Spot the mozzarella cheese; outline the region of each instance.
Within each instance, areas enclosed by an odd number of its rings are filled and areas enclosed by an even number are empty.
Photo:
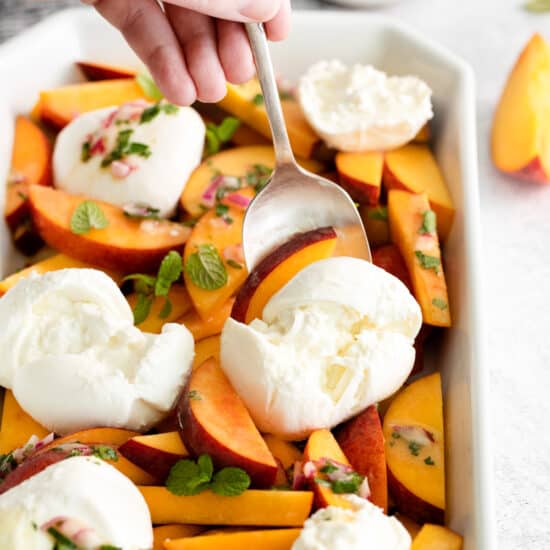
[[[402,282],[385,271],[363,260],[345,257],[336,257],[315,262],[300,272],[268,302],[263,311],[262,320],[254,320],[249,326],[228,318],[221,335],[221,358],[222,366],[233,386],[244,401],[260,431],[276,434],[287,439],[302,439],[316,429],[333,427],[369,406],[391,395],[404,383],[412,368],[415,355],[413,344],[422,322],[420,307]]]
[[[163,418],[172,408],[190,370],[194,353],[194,343],[191,333],[181,324],[166,324],[159,335],[144,333],[134,326],[131,308],[113,280],[101,271],[90,269],[65,269],[23,279],[0,299],[0,322],[5,327],[0,336],[0,384],[13,390],[16,399],[26,412],[51,431],[62,434],[98,426],[122,427],[135,430],[146,430]]]
[[[299,99],[304,113],[310,124],[331,148],[351,152],[385,150],[396,148],[412,140],[425,123],[433,117],[430,88],[419,78],[411,76],[389,76],[369,65],[357,64],[349,67],[337,60],[316,62],[302,77],[299,84]]]
[[[140,123],[139,116],[147,104],[139,103],[97,110],[82,114],[63,129],[57,138],[53,158],[55,186],[72,194],[81,194],[123,207],[133,208],[137,205],[157,209],[161,217],[171,216],[175,211],[180,196],[191,173],[201,161],[206,127],[195,109],[180,106],[176,112],[168,114],[162,111],[148,122]],[[106,156],[116,145],[118,135],[125,130],[132,130],[130,142],[149,146],[150,157],[133,154],[106,167],[100,166]],[[82,158],[83,145],[89,140],[92,152],[88,161]],[[119,124],[123,120],[131,120],[129,124]]]
[[[50,541],[48,546],[40,528],[55,518],[75,519],[92,531],[93,537],[101,545],[113,545],[125,550],[144,550],[153,546],[153,535],[150,514],[144,499],[137,488],[128,478],[106,463],[94,457],[72,457],[52,465],[4,493],[0,497],[0,547],[12,550],[52,550],[53,540],[46,535]],[[9,547],[1,544],[4,540],[12,543]],[[38,529],[32,528],[33,523]]]
[[[320,509],[307,520],[299,536],[292,546],[292,550],[409,550],[411,545],[411,538],[404,526],[395,518],[384,514],[382,510],[366,500],[353,496],[346,497],[353,505],[353,509],[345,509],[333,506]]]

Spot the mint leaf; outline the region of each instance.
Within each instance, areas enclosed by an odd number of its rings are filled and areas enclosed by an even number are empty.
[[[98,229],[103,229],[107,227],[109,223],[104,213],[98,204],[90,200],[84,201],[76,208],[71,217],[70,226],[72,233],[80,235],[85,234],[93,228]]]
[[[223,262],[216,248],[210,244],[199,245],[198,250],[189,256],[185,265],[185,270],[194,284],[199,287],[208,290],[214,290],[223,287],[227,282],[227,272]]]
[[[379,206],[368,210],[367,215],[368,219],[379,221],[388,221],[388,211],[387,207],[383,206]]]
[[[436,234],[436,216],[435,212],[431,210],[428,210],[423,213],[423,221],[421,226],[419,230],[419,234]]]
[[[264,101],[264,98],[262,94],[261,93],[257,93],[252,99],[252,103],[257,106],[262,105],[263,105]]]
[[[212,478],[213,472],[213,463],[211,458],[208,454],[204,454],[199,456],[197,463],[201,472],[205,476],[207,476],[209,480]]]
[[[162,93],[156,84],[151,76],[147,73],[141,73],[135,76],[136,82],[140,87],[146,96],[155,101],[160,101],[164,97]]]
[[[447,309],[448,305],[446,301],[442,299],[438,298],[434,298],[432,301],[432,304],[436,307],[442,310],[443,310]]]
[[[221,142],[213,128],[209,128],[207,124],[206,132],[205,137],[206,135],[206,149],[208,156],[216,153],[220,151],[221,146]]]
[[[152,153],[150,147],[146,144],[141,143],[137,142],[133,142],[129,144],[127,152],[128,155],[134,154],[145,158],[149,158]]]
[[[151,291],[154,287],[156,282],[156,278],[152,276],[144,274],[131,274],[123,278],[123,282],[127,281],[132,280],[136,281],[137,283],[141,283],[150,289]],[[142,287],[142,290],[135,289],[139,292],[141,291],[145,293],[146,289]]]
[[[243,266],[239,263],[236,261],[232,259],[228,259],[226,262],[229,266],[235,269],[243,269]]]
[[[155,118],[160,112],[160,103],[155,103],[155,104],[145,109],[142,113],[140,119],[140,124],[144,124],[149,122]]]
[[[419,261],[419,262],[424,269],[433,269],[436,274],[438,274],[440,270],[439,268],[441,264],[440,259],[434,256],[424,254],[422,251],[416,250],[415,254]]]
[[[134,320],[134,324],[137,325],[141,324],[149,315],[153,300],[151,296],[143,293],[138,293],[136,303],[133,310]]]
[[[183,267],[181,255],[175,251],[170,251],[163,259],[161,263],[154,288],[155,296],[167,296],[169,292],[171,285],[178,280],[181,275]]]
[[[351,472],[345,479],[341,480],[335,480],[331,481],[331,485],[332,491],[336,494],[352,494],[357,493],[364,479],[364,477],[359,474],[355,472]]]
[[[165,319],[171,314],[172,310],[172,304],[171,302],[167,297],[163,306],[163,307],[159,313],[159,318],[164,319]]]
[[[118,461],[118,456],[116,450],[109,446],[103,445],[98,445],[93,448],[92,455],[101,459],[106,460],[114,461],[114,462]]]
[[[212,482],[209,488],[215,493],[224,496],[238,496],[249,488],[251,481],[249,475],[242,469],[234,467],[228,467],[221,470],[215,474]]]
[[[202,470],[193,460],[185,459],[177,462],[171,469],[166,482],[167,489],[172,493],[179,496],[189,496],[197,494],[208,488],[208,484],[211,478],[211,474],[209,476],[207,471]]]
[[[192,390],[188,392],[188,397],[190,400],[194,400],[198,401],[202,400],[202,396],[200,394],[197,390]]]

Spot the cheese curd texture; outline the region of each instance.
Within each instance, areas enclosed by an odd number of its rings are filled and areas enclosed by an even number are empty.
[[[108,151],[114,146],[119,132],[128,129],[133,129],[131,140],[149,146],[151,154],[148,158],[132,155],[130,163],[134,168],[126,177],[116,177],[110,167],[101,167],[102,155],[94,155],[86,162],[82,160],[82,147],[88,136],[99,130],[118,108],[111,107],[82,114],[63,129],[57,138],[53,156],[53,165],[55,186],[71,194],[80,194],[122,207],[137,204],[157,209],[160,217],[168,217],[174,214],[181,194],[191,173],[201,162],[205,133],[205,126],[199,114],[191,107],[181,107],[173,114],[160,113],[147,123],[134,122],[130,125],[119,125],[112,123],[108,129],[104,129]]]
[[[369,65],[357,64],[349,67],[337,60],[316,62],[302,77],[299,84],[299,99],[304,113],[310,124],[329,146],[338,150],[350,152],[386,150],[401,146],[412,140],[425,123],[433,117],[430,88],[419,78],[411,76],[389,76]]]
[[[275,434],[287,439],[302,439],[316,429],[333,427],[393,393],[404,383],[413,367],[415,354],[413,344],[422,322],[420,307],[403,283],[385,271],[363,260],[345,257],[336,257],[315,262],[301,271],[268,302],[263,311],[263,318],[246,325],[228,318],[223,330],[221,340],[221,360],[223,369],[246,405],[260,431]]]
[[[345,509],[333,506],[320,509],[307,520],[298,538],[292,546],[292,550],[409,550],[411,545],[411,538],[404,526],[395,518],[384,514],[382,510],[366,500],[353,496],[345,497],[353,503],[355,509]]]
[[[98,426],[121,427],[134,430],[147,430],[164,417],[173,406],[190,370],[194,354],[194,342],[191,334],[182,324],[165,324],[160,335],[144,333],[134,326],[131,308],[113,280],[101,271],[92,269],[65,269],[23,279],[0,299],[0,322],[4,328],[0,334],[0,385],[13,390],[16,399],[25,411],[41,424],[56,433],[63,434]]]
[[[109,544],[125,550],[144,550],[153,547],[153,536],[150,514],[146,503],[136,486],[124,475],[108,464],[95,457],[72,457],[52,465],[4,493],[0,497],[0,548],[14,550],[51,550],[54,541],[39,529],[55,518],[68,518],[77,520],[92,531],[93,538],[101,545]],[[10,546],[2,545],[6,540]],[[38,530],[31,526],[34,522]]]

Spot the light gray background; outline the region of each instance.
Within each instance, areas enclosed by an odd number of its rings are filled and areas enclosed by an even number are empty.
[[[550,187],[517,182],[500,175],[493,169],[488,157],[488,135],[494,107],[507,74],[520,50],[534,31],[542,32],[550,41],[550,15],[530,15],[520,8],[523,0],[403,0],[395,6],[378,11],[402,19],[465,58],[475,69],[478,89],[478,132],[483,233],[485,287],[488,328],[489,362],[492,397],[492,444],[494,449],[496,499],[499,546],[502,550],[549,550],[550,546],[550,394]],[[68,0],[0,0],[0,40],[5,40],[53,10],[78,3]],[[294,0],[294,8],[330,7],[315,0]]]

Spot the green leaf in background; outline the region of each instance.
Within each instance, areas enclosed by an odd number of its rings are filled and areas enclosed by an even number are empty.
[[[534,13],[541,13],[550,12],[550,0],[530,0],[523,5],[525,10]]]
[[[190,255],[186,262],[185,269],[194,284],[199,287],[208,290],[214,290],[223,287],[227,282],[228,275],[223,262],[216,248],[210,244],[205,244],[199,246],[196,252]]]
[[[89,200],[84,201],[76,208],[71,217],[70,223],[71,231],[75,234],[81,235],[85,234],[93,228],[98,229],[103,229],[107,227],[109,223],[104,213],[98,204]]]
[[[156,84],[150,74],[144,72],[139,74],[134,78],[146,96],[155,101],[159,101],[163,99],[164,96]]]

